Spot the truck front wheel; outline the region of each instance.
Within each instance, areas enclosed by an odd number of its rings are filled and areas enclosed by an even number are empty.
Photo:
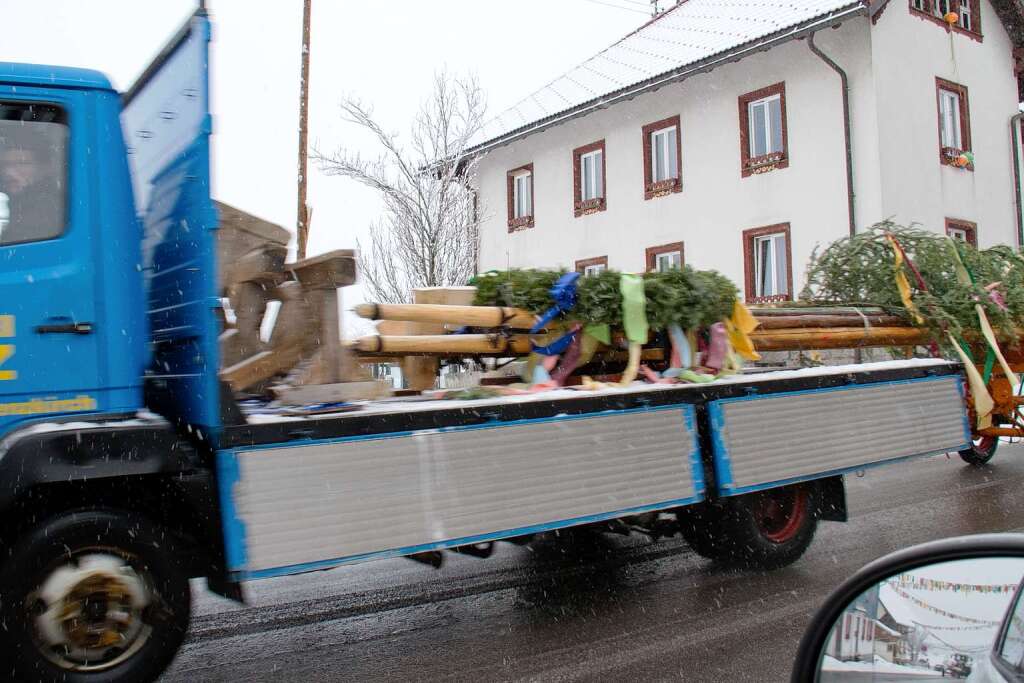
[[[172,537],[144,519],[120,513],[92,510],[67,513],[35,528],[17,542],[0,569],[0,652],[6,653],[0,662],[0,675],[11,676],[10,680],[58,681],[81,683],[153,680],[167,667],[182,643],[189,624],[191,600],[188,578],[177,563]]]
[[[803,554],[812,541],[818,522],[814,485],[796,484],[788,486],[722,499],[715,504],[694,512],[681,512],[679,519],[683,535],[698,554],[720,561],[749,568],[773,569],[791,564]]]

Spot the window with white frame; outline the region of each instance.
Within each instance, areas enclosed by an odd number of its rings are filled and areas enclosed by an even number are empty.
[[[607,256],[600,256],[576,261],[576,271],[584,276],[598,275],[606,270],[608,265]]]
[[[604,197],[603,158],[603,151],[599,149],[580,155],[580,196],[583,202]]]
[[[761,157],[782,152],[784,148],[783,137],[782,102],[781,95],[776,94],[754,101],[748,103],[749,140],[749,153],[752,158]]]
[[[752,238],[753,267],[754,284],[753,295],[758,298],[784,297],[789,295],[789,275],[787,234],[783,232],[758,235]]]
[[[682,268],[682,255],[680,251],[669,251],[655,254],[655,272],[666,272],[670,270]]]
[[[911,0],[911,6],[915,9],[919,11],[925,11],[926,7],[925,0]]]
[[[978,1],[976,0],[959,0],[958,23],[960,27],[968,31],[974,31],[973,20],[972,2]]]
[[[960,241],[964,242],[968,242],[968,231],[962,227],[950,226],[947,230],[948,235],[953,238]]]
[[[657,183],[678,178],[678,130],[676,126],[670,126],[650,133],[651,157],[651,177],[653,182]]]
[[[946,234],[954,239],[965,242],[977,247],[977,226],[973,222],[957,219],[952,219],[946,218]]]
[[[941,143],[943,147],[959,150],[963,148],[961,111],[961,97],[960,93],[940,87],[939,91],[940,123]]]
[[[532,216],[533,207],[532,204],[532,172],[526,171],[513,175],[513,218],[517,219],[526,218]]]

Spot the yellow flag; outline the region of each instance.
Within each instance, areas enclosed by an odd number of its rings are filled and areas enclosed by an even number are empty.
[[[737,299],[735,302],[731,318],[724,320],[729,341],[734,351],[745,359],[755,361],[761,358],[757,352],[749,335],[759,324],[747,307]]]
[[[967,376],[976,415],[978,429],[984,429],[992,425],[992,411],[994,407],[994,402],[990,395],[980,374],[977,369],[957,342],[951,333],[947,332],[949,339],[960,358]]]
[[[904,262],[903,253],[891,235],[887,234],[886,237],[893,249],[895,261],[895,281],[905,308],[909,311],[914,321],[918,325],[924,325],[924,320],[911,297],[911,288],[902,267]]]

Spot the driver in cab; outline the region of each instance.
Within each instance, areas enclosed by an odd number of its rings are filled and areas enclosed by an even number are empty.
[[[47,155],[26,142],[10,144],[0,137],[0,246],[41,240],[56,236],[62,230],[64,220],[56,175],[48,170]]]

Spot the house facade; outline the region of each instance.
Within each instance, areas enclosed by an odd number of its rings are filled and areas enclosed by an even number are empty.
[[[566,268],[589,272],[606,267],[635,272],[688,264],[730,276],[750,302],[787,300],[802,286],[807,261],[814,249],[882,220],[919,224],[986,247],[998,244],[1019,246],[1021,213],[1014,153],[1020,146],[1019,106],[1018,49],[1024,46],[1019,0],[893,0],[873,3],[838,0],[795,0],[782,7],[749,0],[685,0],[568,74],[552,82],[492,121],[476,151],[480,155],[475,181],[481,214],[479,271],[512,267]]]

